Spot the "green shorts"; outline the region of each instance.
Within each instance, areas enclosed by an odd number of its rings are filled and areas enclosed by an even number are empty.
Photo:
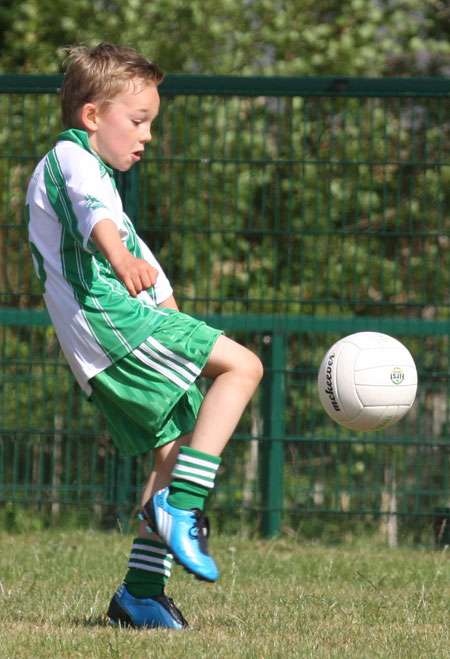
[[[90,380],[92,391],[91,399],[105,418],[108,431],[121,453],[126,456],[134,456],[164,445],[193,430],[200,406],[203,398],[195,383],[207,361],[214,345],[221,332],[185,314],[171,310],[167,319],[156,328],[152,335],[132,352]]]

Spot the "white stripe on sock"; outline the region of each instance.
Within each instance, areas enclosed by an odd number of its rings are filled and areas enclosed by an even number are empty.
[[[172,565],[172,561],[167,559],[152,557],[138,553],[134,552],[130,554],[130,559],[138,559],[148,564],[163,565],[166,567],[170,567]]]
[[[200,476],[204,478],[210,477],[213,481],[215,476],[215,472],[210,472],[203,469],[198,469],[181,464],[177,463],[173,469],[172,476],[176,476],[180,474],[186,474],[186,476],[191,474],[194,476]]]
[[[177,457],[177,461],[183,462],[187,462],[208,468],[213,469],[216,471],[220,465],[210,461],[190,456],[183,453]]]
[[[195,477],[191,477],[183,479],[183,478],[176,474],[175,473],[175,478],[180,477],[180,480],[185,480],[188,482],[195,483],[201,485],[206,488],[210,489],[214,487],[214,482],[209,481],[205,480]]]
[[[210,489],[214,487],[214,477],[212,480],[208,480],[205,478],[201,478],[201,476],[195,476],[191,474],[185,474],[179,471],[175,472],[174,470],[171,475],[173,479],[177,479],[182,480],[187,482],[196,483],[202,485],[207,488]]]
[[[170,577],[171,573],[171,569],[165,569],[152,566],[147,566],[143,564],[131,562],[131,560],[128,564],[128,568],[135,568],[143,570],[157,573],[162,574],[168,577]]]
[[[149,545],[138,543],[133,543],[132,547],[132,551],[137,549],[138,550],[142,550],[160,554],[162,554],[166,555],[170,557],[173,555],[169,553],[169,552],[167,548],[163,547],[154,547]]]

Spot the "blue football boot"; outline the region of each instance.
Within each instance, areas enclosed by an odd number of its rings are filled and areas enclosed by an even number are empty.
[[[209,521],[203,512],[197,509],[189,510],[180,509],[172,506],[168,503],[169,488],[166,488],[155,493],[152,497],[143,507],[142,511],[144,516],[149,522],[149,529],[159,535],[174,556],[175,561],[184,567],[186,571],[195,575],[198,579],[212,582],[216,581],[219,575],[218,570],[214,561],[208,552],[207,541],[209,534]]]
[[[164,628],[180,630],[189,626],[181,613],[176,607],[171,599],[163,595],[150,598],[137,598],[131,595],[124,584],[115,593],[110,603],[107,614],[110,619],[111,624],[117,624],[125,627],[130,626],[136,628]]]

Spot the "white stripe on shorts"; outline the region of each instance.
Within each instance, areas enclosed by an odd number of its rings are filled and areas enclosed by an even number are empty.
[[[145,350],[144,344],[148,343],[154,347],[158,352],[163,354],[169,357],[174,361],[185,366],[188,369],[197,377],[201,374],[201,369],[196,366],[197,365],[174,352],[159,342],[153,337],[149,336],[146,340],[140,347]]]
[[[180,378],[168,368],[165,367],[153,360],[146,356],[142,351],[138,348],[133,351],[133,355],[142,362],[151,367],[156,371],[164,375],[170,380],[176,384],[181,388],[187,391],[190,387],[195,378],[192,377],[192,381],[188,382],[184,381]]]
[[[145,342],[139,346],[139,349],[145,352],[145,353],[161,362],[178,373],[187,380],[193,383],[200,373],[198,369],[198,373],[194,374],[182,366],[169,359],[167,359],[155,350],[151,348]]]

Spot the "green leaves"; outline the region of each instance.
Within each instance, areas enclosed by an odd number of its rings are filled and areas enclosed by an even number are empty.
[[[0,71],[52,73],[60,70],[63,54],[57,52],[64,46],[81,42],[94,43],[104,40],[132,45],[157,62],[169,73],[190,73],[254,75],[395,75],[403,72],[408,75],[444,75],[450,56],[448,9],[438,0],[423,3],[419,0],[408,0],[399,4],[357,0],[346,0],[342,2],[305,0],[300,4],[295,0],[278,3],[262,1],[242,4],[239,0],[225,0],[218,5],[214,0],[194,0],[187,5],[179,0],[155,0],[151,3],[135,0],[124,3],[113,0],[97,3],[81,0],[67,3],[62,0],[8,0],[0,10]]]

